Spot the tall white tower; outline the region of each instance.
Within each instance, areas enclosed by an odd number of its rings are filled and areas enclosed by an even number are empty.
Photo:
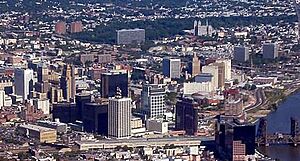
[[[121,92],[120,88],[117,88],[117,92],[115,97],[109,98],[108,113],[108,135],[109,137],[120,138],[127,138],[131,136],[131,98],[123,98]]]

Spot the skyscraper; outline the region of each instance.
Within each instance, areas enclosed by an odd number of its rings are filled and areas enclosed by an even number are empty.
[[[166,92],[164,88],[154,84],[144,84],[143,87],[141,97],[142,98],[141,103],[143,104],[141,104],[144,114],[151,118],[161,116],[165,113],[165,96]]]
[[[171,79],[176,78],[180,78],[181,70],[181,61],[180,59],[170,58],[164,58],[163,61],[163,75],[166,77],[173,78]]]
[[[101,76],[101,97],[106,98],[112,97],[115,96],[117,87],[119,87],[122,91],[122,96],[124,97],[128,97],[128,75],[127,73],[115,72],[111,72],[107,73],[102,73]]]
[[[240,46],[236,46],[234,49],[234,60],[240,62],[245,62],[249,60],[249,49],[248,47]]]
[[[52,116],[53,120],[58,119],[61,121],[59,122],[68,123],[74,123],[79,119],[78,112],[78,108],[77,108],[75,103],[70,103],[65,102],[61,103],[56,103],[52,104]]]
[[[83,26],[81,21],[75,21],[77,22],[72,22],[70,28],[70,32],[72,33],[76,33],[84,31],[83,30]]]
[[[245,122],[239,122],[238,120],[226,117],[218,116],[218,119],[216,123],[215,130],[215,140],[218,146],[219,151],[223,151],[227,158],[231,159],[232,161],[234,157],[242,157],[248,155],[254,155],[255,153],[255,137],[256,129],[255,125],[250,124]]]
[[[218,66],[216,66],[209,64],[211,65],[204,66],[202,69],[202,73],[206,73],[212,75],[212,81],[211,79],[212,85],[212,89],[214,90],[218,88],[219,86],[219,76],[218,72],[219,74]]]
[[[265,43],[267,44],[263,44],[262,52],[263,54],[263,58],[266,59],[274,59],[278,57],[278,45],[275,43]]]
[[[38,82],[41,82],[48,81],[48,69],[46,64],[45,63],[41,63],[39,64],[38,65],[37,70]]]
[[[198,112],[200,107],[198,103],[193,100],[193,98],[185,97],[177,101],[176,106],[176,111],[175,120],[176,120],[175,124],[175,128],[178,130],[185,130],[187,135],[195,135],[193,134],[197,133],[198,127]]]
[[[76,105],[78,112],[79,120],[82,120],[84,112],[82,111],[84,111],[84,107],[86,103],[90,103],[91,101],[91,95],[87,93],[78,93],[80,94],[76,94],[75,99]]]
[[[216,63],[224,63],[224,71],[225,69],[224,73],[224,77],[225,81],[231,80],[231,60],[229,59],[220,59],[216,60]]]
[[[227,80],[231,80],[231,60],[227,59],[220,59],[215,62],[203,67],[202,70],[203,73],[211,73],[209,74],[213,75],[212,86],[212,88],[220,88],[222,89],[224,87],[226,79]]]
[[[66,101],[70,102],[74,102],[75,98],[76,91],[75,82],[74,67],[72,65],[68,64],[67,63],[64,67],[60,82],[61,89],[63,90],[63,96]]]
[[[94,103],[85,103],[83,111],[83,116],[82,118],[84,129],[87,133],[88,132],[96,133],[102,135],[107,136],[108,130],[108,102],[97,103],[93,102]]]
[[[4,90],[0,90],[0,110],[5,104],[5,91]]]
[[[22,96],[23,100],[24,101],[29,98],[30,95],[29,95],[32,90],[33,92],[33,70],[27,69],[16,68],[14,72],[15,84],[15,94]]]
[[[122,93],[119,87],[117,89],[115,97],[113,97],[109,99],[108,112],[108,136],[116,138],[126,138],[131,136],[131,98],[128,98],[122,97]]]
[[[58,21],[55,25],[55,33],[60,34],[66,34],[66,23],[63,21]]]
[[[192,61],[192,75],[193,77],[201,73],[200,70],[200,61],[196,53],[194,53]]]
[[[225,79],[226,81],[225,74],[226,74],[225,71],[226,73],[225,67],[225,63],[221,62],[217,63],[213,63],[213,65],[218,67],[218,86],[220,89],[224,89],[223,88],[225,84]]]
[[[37,72],[38,82],[36,82],[36,86],[35,87],[37,92],[46,93],[47,93],[49,89],[48,74],[48,68],[46,64],[44,63],[40,63],[39,65],[38,63]]]

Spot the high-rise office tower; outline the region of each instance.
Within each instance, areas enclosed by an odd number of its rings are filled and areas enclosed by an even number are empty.
[[[278,57],[278,45],[275,43],[265,43],[267,44],[263,44],[262,52],[263,54],[263,58],[266,59],[274,59]]]
[[[117,44],[120,45],[136,44],[140,44],[145,42],[145,30],[143,29],[123,29],[121,30],[117,30]]]
[[[64,67],[60,82],[61,89],[63,90],[63,96],[66,101],[70,102],[74,102],[75,98],[76,90],[75,84],[75,80],[74,67],[72,65],[68,64],[67,63]]]
[[[53,108],[52,109],[52,116],[53,120],[58,119],[61,121],[59,122],[68,123],[75,123],[78,119],[79,118],[78,113],[78,108],[77,108],[75,103],[61,102],[63,103],[56,103],[52,104]]]
[[[215,62],[203,67],[202,70],[203,73],[211,73],[209,74],[213,75],[212,86],[212,88],[218,88],[223,89],[225,84],[226,79],[227,80],[231,80],[231,60],[225,59],[220,59]]]
[[[192,61],[192,75],[193,77],[201,73],[200,70],[200,61],[196,53],[194,53]]]
[[[181,70],[181,61],[180,59],[170,58],[164,58],[163,61],[163,75],[166,77],[173,78],[171,79],[176,78],[180,78]]]
[[[76,105],[78,112],[79,120],[82,120],[84,108],[84,106],[86,103],[90,103],[91,101],[91,95],[88,93],[78,93],[80,94],[76,94],[75,99]]]
[[[106,98],[112,97],[115,96],[117,87],[119,87],[122,91],[122,96],[124,97],[128,97],[128,75],[127,73],[115,72],[111,72],[107,73],[102,73],[101,76],[101,97]]]
[[[22,69],[18,68],[14,70],[15,86],[15,94],[22,96],[23,100],[24,101],[30,98],[30,92],[33,91],[33,70],[27,69]]]
[[[62,89],[61,89],[58,87],[53,86],[51,87],[50,88],[49,94],[50,102],[53,103],[62,102],[63,100],[63,94]]]
[[[225,81],[231,80],[231,60],[229,59],[220,59],[216,60],[216,63],[224,63],[224,71],[225,69],[224,73],[224,77]]]
[[[255,153],[255,143],[256,127],[255,125],[244,122],[239,122],[238,120],[226,117],[218,116],[218,119],[216,123],[215,130],[215,140],[217,144],[217,149],[222,150],[225,155],[226,153],[226,157],[230,159],[231,160],[233,160],[233,157],[244,157],[241,155],[254,155]]]
[[[39,64],[38,65],[37,70],[38,82],[43,82],[48,81],[48,69],[46,64],[45,63],[41,63]]]
[[[75,21],[77,22],[72,22],[70,28],[70,32],[72,33],[76,33],[84,31],[83,30],[83,26],[81,21]]]
[[[200,109],[200,107],[198,103],[193,100],[193,98],[184,97],[177,101],[176,106],[176,111],[175,120],[176,120],[175,124],[175,128],[178,130],[185,130],[187,135],[194,135],[198,130],[198,112]]]
[[[237,46],[235,47],[234,48],[234,60],[240,62],[245,62],[249,60],[249,48],[247,47],[241,46]]]
[[[221,62],[219,63],[214,63],[213,65],[218,67],[218,86],[220,89],[224,89],[223,88],[225,84],[225,79],[226,81],[225,74],[226,74],[225,71],[226,73],[225,67],[225,63]]]
[[[37,68],[37,72],[38,82],[37,80],[36,85],[35,87],[37,92],[46,93],[49,91],[48,73],[48,68],[46,64],[44,63],[40,63]]]
[[[55,25],[55,33],[60,34],[66,34],[66,23],[63,21],[58,21]]]
[[[5,91],[4,90],[0,90],[0,110],[5,104]]]
[[[128,98],[122,97],[122,93],[119,87],[117,89],[115,97],[111,97],[109,100],[108,111],[108,136],[116,138],[126,138],[131,136],[131,98]]]
[[[144,114],[148,116],[147,117],[151,118],[161,116],[165,113],[165,98],[166,92],[164,88],[154,84],[144,84],[143,87],[141,97],[141,104]]]
[[[212,84],[212,86],[211,84],[213,90],[217,89],[218,87],[219,89],[219,70],[218,66],[213,65],[209,64],[211,65],[204,66],[202,69],[202,73],[206,73],[212,75],[212,81],[211,79]]]
[[[94,103],[85,103],[83,111],[82,120],[84,128],[85,131],[88,132],[96,133],[105,136],[107,136],[108,132],[108,102],[104,102],[100,103],[92,102]]]

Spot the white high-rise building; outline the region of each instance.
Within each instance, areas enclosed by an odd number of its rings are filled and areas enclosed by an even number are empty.
[[[213,91],[214,90],[218,88],[219,76],[218,66],[210,65],[206,65],[208,66],[204,66],[202,69],[202,73],[208,73],[212,75],[211,87]]]
[[[217,63],[224,63],[225,67],[225,74],[224,72],[225,79],[224,77],[225,81],[231,80],[231,60],[229,59],[220,59],[215,62]]]
[[[156,117],[161,116],[165,113],[165,98],[166,92],[164,88],[154,84],[147,84],[143,85],[143,88],[141,96],[142,100],[141,99],[141,104],[144,114],[148,116],[146,117],[152,118]]]
[[[0,110],[5,104],[5,91],[4,90],[0,90]]]
[[[181,61],[180,59],[170,58],[164,58],[163,61],[163,74],[165,77],[172,78],[180,78],[181,70]]]
[[[33,102],[33,104],[36,108],[42,110],[40,111],[44,111],[42,112],[47,115],[50,114],[50,104],[49,99],[34,99]]]
[[[14,79],[15,85],[15,94],[18,95],[22,96],[23,100],[23,101],[29,99],[29,95],[30,93],[33,89],[33,83],[34,85],[33,78],[33,70],[27,69],[16,68],[14,72],[14,76],[15,80]]]
[[[131,136],[131,98],[123,98],[121,92],[121,91],[118,87],[117,92],[115,97],[109,98],[108,113],[108,135],[109,137],[118,138],[127,138]]]

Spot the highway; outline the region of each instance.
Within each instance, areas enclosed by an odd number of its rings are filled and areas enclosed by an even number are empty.
[[[260,89],[256,89],[255,93],[256,103],[253,105],[248,107],[243,111],[247,112],[257,108],[265,104],[266,102],[266,97],[263,91],[263,89],[259,88]]]
[[[115,148],[119,146],[124,147],[122,146],[133,147],[161,147],[166,145],[170,145],[172,144],[176,146],[198,146],[200,145],[202,141],[213,141],[215,137],[200,137],[196,136],[190,137],[185,136],[187,137],[175,137],[155,138],[142,138],[122,139],[109,139],[101,140],[81,141],[77,141],[76,144],[80,150],[102,149],[111,149]]]

